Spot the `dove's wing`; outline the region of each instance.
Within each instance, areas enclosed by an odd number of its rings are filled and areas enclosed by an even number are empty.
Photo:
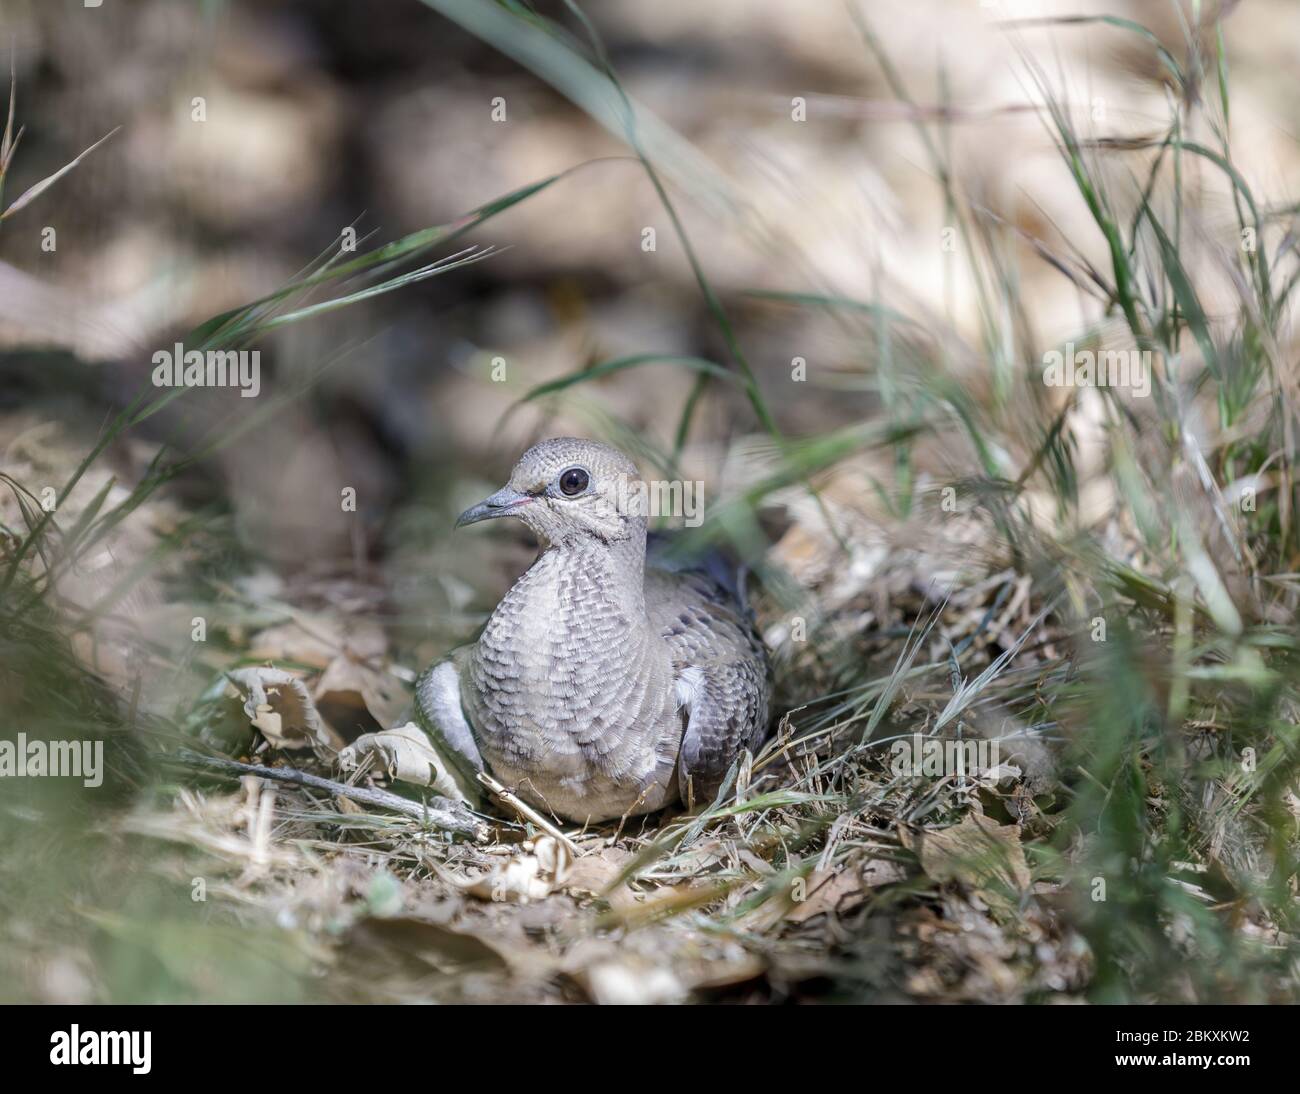
[[[737,594],[720,584],[708,570],[665,570],[651,564],[646,570],[646,600],[648,615],[671,650],[677,696],[685,724],[678,766],[679,792],[684,803],[708,803],[716,793],[730,766],[745,748],[754,751],[766,736],[771,685],[770,669],[765,648]]]
[[[416,720],[436,745],[471,784],[475,783],[476,775],[485,768],[473,731],[464,711],[461,699],[461,675],[469,647],[460,647],[425,671],[417,681],[415,700]]]

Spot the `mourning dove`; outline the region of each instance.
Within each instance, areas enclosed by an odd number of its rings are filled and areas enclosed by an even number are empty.
[[[771,684],[769,661],[735,583],[711,558],[706,565],[671,564],[653,536],[648,562],[645,490],[633,461],[611,446],[572,437],[542,441],[523,454],[505,487],[460,515],[456,527],[509,515],[523,521],[539,539],[539,556],[499,603],[476,642],[460,648],[425,672],[417,683],[416,721],[469,779],[485,769],[527,802],[579,823],[646,813],[677,803],[710,802],[737,756],[760,745],[767,731]]]

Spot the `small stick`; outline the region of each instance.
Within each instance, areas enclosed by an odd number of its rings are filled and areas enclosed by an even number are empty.
[[[284,783],[308,787],[409,816],[445,830],[469,837],[481,843],[487,839],[487,826],[475,818],[468,808],[461,803],[439,796],[432,797],[426,805],[386,791],[343,784],[291,768],[275,768],[202,755],[184,749],[167,758],[172,762],[191,769],[205,769],[229,775],[253,775]]]
[[[509,789],[485,772],[478,772],[477,779],[505,804],[512,808],[523,817],[551,836],[564,844],[576,859],[581,853],[576,844],[559,829],[539,813],[520,799]]]

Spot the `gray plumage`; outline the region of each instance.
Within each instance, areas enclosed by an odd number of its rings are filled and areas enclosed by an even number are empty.
[[[484,769],[544,810],[580,822],[648,812],[682,801],[709,802],[742,749],[755,750],[766,734],[771,685],[768,658],[734,582],[722,581],[715,560],[697,567],[647,552],[646,518],[636,466],[618,450],[597,442],[562,437],[540,443],[523,454],[506,487],[460,516],[458,526],[505,515],[522,519],[539,538],[540,554],[495,609],[476,643],[458,650],[426,672],[416,688],[419,722],[468,774]]]

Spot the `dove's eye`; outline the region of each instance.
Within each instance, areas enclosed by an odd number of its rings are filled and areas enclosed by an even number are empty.
[[[564,471],[560,476],[559,483],[561,491],[568,496],[576,496],[586,490],[589,484],[589,475],[583,468],[575,467]]]

